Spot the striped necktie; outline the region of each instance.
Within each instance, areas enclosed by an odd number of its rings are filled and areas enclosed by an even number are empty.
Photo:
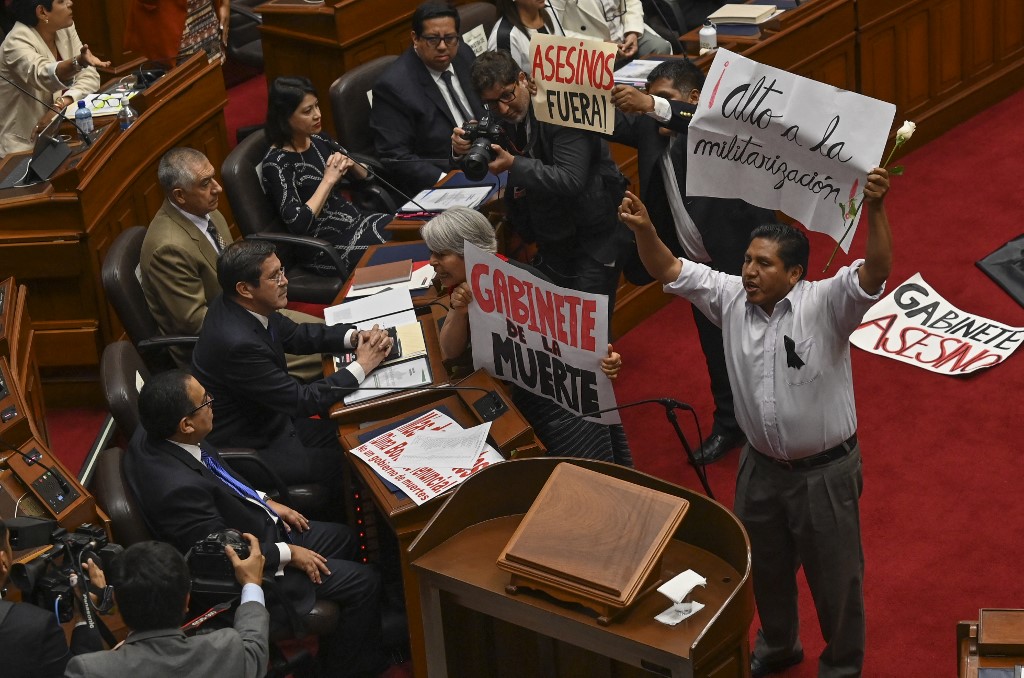
[[[224,239],[216,228],[212,220],[208,218],[207,223],[207,232],[213,240],[215,248],[218,254],[221,254],[224,250],[226,246]]]

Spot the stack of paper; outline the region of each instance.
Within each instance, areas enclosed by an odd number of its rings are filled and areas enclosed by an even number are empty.
[[[708,16],[709,20],[716,24],[749,24],[754,25],[762,23],[772,18],[778,13],[776,5],[746,4],[726,4]]]
[[[652,60],[638,59],[631,62],[614,72],[614,80],[616,84],[623,84],[641,88],[646,86],[647,78],[650,73],[661,61],[657,60]]]
[[[494,187],[487,186],[442,187],[427,189],[417,194],[412,201],[406,203],[400,208],[400,212],[440,212],[451,207],[460,206],[474,209],[480,205],[492,191]]]

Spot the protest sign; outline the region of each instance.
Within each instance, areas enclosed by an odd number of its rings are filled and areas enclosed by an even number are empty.
[[[861,349],[943,374],[958,375],[997,365],[1011,355],[1024,341],[1024,328],[1010,327],[961,310],[952,305],[931,288],[918,272],[872,307],[851,336],[851,342]]]
[[[466,242],[465,251],[466,270],[474,301],[468,306],[474,367],[483,369],[496,378],[512,382],[575,414],[585,414],[616,405],[610,381],[600,369],[600,359],[607,355],[608,319],[606,296],[580,292],[549,283]],[[611,412],[589,419],[606,424],[619,423],[618,412]]]
[[[764,208],[781,210],[811,230],[826,233],[839,242],[847,228],[841,205],[855,200],[859,205],[867,173],[879,164],[895,113],[894,105],[754,62],[726,49],[719,49],[709,72],[688,134],[686,195],[741,199]],[[849,236],[841,242],[847,252],[861,213],[857,210]]]
[[[406,468],[401,465],[400,458],[406,447],[421,433],[443,431],[447,429],[461,429],[458,423],[438,410],[432,410],[414,419],[380,435],[351,450],[352,454],[366,462],[377,474],[403,492],[416,504],[420,505],[464,480],[473,473],[485,467],[503,460],[500,454],[488,445],[480,452],[472,468],[446,468],[430,466],[420,466],[416,468]]]
[[[532,77],[537,86],[537,92],[532,98],[534,114],[538,121],[610,134],[614,131],[615,115],[610,96],[614,81],[615,45],[601,41],[572,38],[535,33],[530,42],[529,51],[532,68]]]

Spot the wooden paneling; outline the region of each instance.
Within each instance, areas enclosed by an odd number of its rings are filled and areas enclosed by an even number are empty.
[[[76,29],[83,43],[88,44],[92,52],[101,58],[112,62],[110,71],[116,74],[120,74],[131,69],[138,55],[124,49],[125,26],[129,5],[132,0],[89,0],[74,4],[74,17]]]

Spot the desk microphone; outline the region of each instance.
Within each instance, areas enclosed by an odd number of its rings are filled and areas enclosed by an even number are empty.
[[[48,466],[42,462],[42,455],[38,450],[34,449],[27,454],[11,445],[2,439],[0,439],[0,448],[16,453],[21,456],[27,466],[39,465],[46,472],[50,474],[61,489],[66,494],[70,494],[75,491],[61,473],[57,471],[52,467]],[[7,462],[8,456],[0,460],[0,464],[8,466]]]
[[[476,391],[486,394],[471,405],[483,421],[488,422],[493,421],[508,411],[508,406],[500,395],[496,391],[474,386],[446,385],[429,385],[418,387],[389,388],[385,387],[352,387],[330,386],[331,391],[343,391],[349,394],[358,390],[375,391],[384,391],[389,394],[412,393],[424,391]]]
[[[321,137],[333,151],[344,154],[367,173],[367,179],[371,178],[379,181],[387,187],[416,206],[423,212],[429,211],[412,198],[377,174],[368,166],[360,162],[351,156],[347,150],[337,142],[328,137]]]
[[[693,407],[680,401],[669,398],[652,398],[619,405],[577,415],[576,418],[590,417],[608,412],[626,409],[645,404],[661,404],[665,409],[666,417],[672,426],[683,447],[689,462],[694,468],[697,476],[706,494],[711,499],[715,498],[707,480],[706,471],[703,464],[697,462],[692,449],[685,437],[679,425],[675,412],[676,408],[689,411],[693,417],[697,431],[699,439],[703,440],[698,418]]]
[[[29,97],[57,115],[58,117],[64,117],[66,121],[72,124],[79,133],[87,147],[91,146],[93,142],[89,134],[85,133],[74,118],[67,118],[64,115],[64,109],[59,109],[51,103],[47,103],[19,84],[0,73],[0,78],[13,86],[23,94]]]

